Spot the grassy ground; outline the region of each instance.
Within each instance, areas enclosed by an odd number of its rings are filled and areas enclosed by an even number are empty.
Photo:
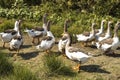
[[[24,44],[21,50],[20,49],[20,54],[16,57],[14,57],[14,53],[17,53],[14,51],[11,52],[7,49],[3,49],[2,47],[2,43],[3,44],[1,40],[0,41],[0,50],[11,54],[10,59],[14,62],[12,63],[16,63],[28,68],[34,73],[40,77],[40,79],[45,80],[120,80],[120,71],[119,73],[120,67],[120,49],[116,50],[117,56],[113,57],[101,55],[98,54],[101,54],[101,51],[96,49],[97,48],[87,47],[81,47],[79,43],[73,44],[72,46],[78,47],[85,51],[90,52],[95,55],[97,56],[95,57],[93,57],[94,62],[91,60],[84,64],[82,64],[80,72],[75,76],[67,76],[63,75],[51,76],[46,76],[46,69],[44,68],[43,59],[44,59],[43,57],[46,53],[41,50],[36,50],[35,46],[31,44],[31,38],[28,37],[30,36],[24,35]],[[65,62],[66,66],[71,67],[76,65],[76,63],[66,58],[65,59],[62,55],[58,55],[60,56],[56,56],[60,59],[64,62]],[[57,45],[56,43],[52,49],[52,51],[56,53],[57,55],[58,51]],[[5,46],[8,47],[8,44]]]

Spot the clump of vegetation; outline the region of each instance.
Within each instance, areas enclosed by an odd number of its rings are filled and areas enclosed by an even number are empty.
[[[68,76],[75,76],[76,74],[76,72],[75,72],[69,67],[64,64],[62,60],[58,59],[55,53],[50,53],[44,56],[44,66],[46,67],[44,67],[47,71],[47,75],[50,76],[55,76],[59,75]]]
[[[9,78],[12,78],[14,80],[38,80],[37,76],[34,74],[28,69],[22,66],[16,65],[15,66],[12,76]]]
[[[5,53],[1,52],[0,53],[0,75],[3,76],[10,75],[8,74],[12,73],[14,68],[12,63],[7,59],[9,57],[6,57]]]

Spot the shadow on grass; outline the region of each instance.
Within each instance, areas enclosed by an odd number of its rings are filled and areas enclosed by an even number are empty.
[[[35,52],[30,52],[22,54],[18,54],[25,60],[26,60],[36,57],[39,53],[39,51],[33,51]]]
[[[99,65],[84,65],[83,67],[82,65],[80,69],[84,71],[89,72],[101,73],[105,73],[109,74],[111,73],[102,69],[101,70]]]
[[[120,57],[120,54],[114,53],[116,54],[103,54],[110,57],[116,57],[114,58],[119,57]]]
[[[33,45],[22,45],[21,49],[26,48],[28,48],[32,46]]]

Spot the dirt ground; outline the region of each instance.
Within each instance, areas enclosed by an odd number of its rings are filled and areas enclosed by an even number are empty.
[[[90,60],[86,63],[81,65],[81,69],[79,73],[78,73],[76,77],[64,77],[66,76],[57,78],[56,77],[46,78],[48,80],[48,79],[51,80],[120,80],[120,49],[119,49],[114,52],[118,53],[114,56],[109,56],[101,55],[102,52],[94,47],[81,47],[79,43],[75,43],[77,44],[73,44],[72,46],[78,47],[87,52],[93,53],[92,54],[96,57],[92,57],[92,59],[95,61]],[[23,66],[25,66],[29,68],[35,73],[37,74],[38,73],[41,75],[39,76],[43,76],[42,70],[39,69],[44,69],[43,67],[42,56],[46,53],[41,50],[37,50],[35,46],[36,45],[32,45],[31,40],[32,40],[28,35],[24,35],[24,43],[22,49],[20,50],[20,54],[16,57],[18,58],[14,58],[14,53],[15,55],[16,51],[10,51],[7,49],[2,48],[2,44],[3,44],[1,40],[0,41],[0,50],[5,52],[7,53],[11,53],[9,54],[13,56],[9,57],[11,58],[11,61],[12,59],[14,63],[18,63]],[[61,55],[58,57],[61,58],[65,63],[67,65],[71,67],[76,65],[76,63],[66,58],[65,58]],[[58,51],[57,45],[56,43],[52,49],[52,51],[57,53]],[[10,44],[6,44],[6,47],[10,46],[8,45]]]

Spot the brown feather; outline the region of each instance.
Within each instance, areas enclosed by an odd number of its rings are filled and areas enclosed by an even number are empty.
[[[112,44],[113,43],[113,39],[111,38],[107,39],[106,39],[99,42],[100,44],[104,44],[104,43],[108,44]]]
[[[90,32],[84,32],[83,35],[88,36],[90,35]]]
[[[67,36],[63,36],[62,39],[62,40],[66,40],[68,37]]]
[[[105,37],[105,34],[101,34],[100,37]]]
[[[44,36],[42,40],[46,40],[49,41],[53,39],[51,36],[45,36],[45,38]]]
[[[87,54],[85,51],[81,50],[78,48],[70,47],[69,50],[69,52],[72,52],[70,53],[75,52],[82,52]]]
[[[98,31],[96,28],[95,33],[99,33],[99,29]]]
[[[11,33],[13,35],[17,33],[18,32],[12,29],[7,29],[9,30],[5,30],[4,33]]]
[[[34,30],[39,31],[44,31],[44,28],[39,27],[35,27]]]

